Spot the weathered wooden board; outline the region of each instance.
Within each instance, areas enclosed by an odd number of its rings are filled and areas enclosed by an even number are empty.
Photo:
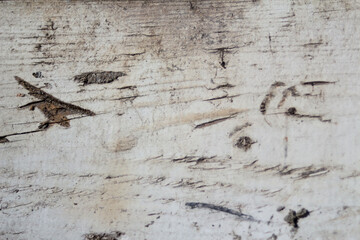
[[[360,3],[355,0],[321,0],[167,1],[1,1],[0,36],[0,183],[0,239],[288,239],[357,239],[360,234],[360,165],[359,161],[360,151],[360,67]]]

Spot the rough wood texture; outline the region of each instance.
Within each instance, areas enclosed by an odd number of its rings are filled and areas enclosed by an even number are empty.
[[[51,1],[41,2],[1,1],[0,36],[0,159],[0,239],[9,239],[234,239],[357,239],[360,234],[359,146],[360,86],[360,35],[359,2],[348,0],[272,0],[224,1],[206,0],[200,1]],[[16,81],[15,75],[27,83]]]

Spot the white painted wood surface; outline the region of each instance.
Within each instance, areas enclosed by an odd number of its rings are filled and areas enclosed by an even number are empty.
[[[309,1],[305,0],[274,0],[222,1],[197,1],[1,1],[0,36],[0,140],[0,239],[7,239],[304,239],[358,239],[360,235],[359,145],[360,89],[360,35],[359,2],[348,0]],[[92,111],[95,115],[81,113],[66,115],[70,122],[47,119],[40,107],[59,106],[68,103]],[[127,74],[109,83],[84,85],[73,80],[76,75],[94,71],[113,71]],[[311,215],[299,219],[297,228],[283,220],[291,209],[297,211],[306,208]],[[15,80],[14,75],[18,77],[49,95],[36,96]],[[43,101],[28,108],[18,108],[33,101]],[[50,95],[62,101],[56,103]]]

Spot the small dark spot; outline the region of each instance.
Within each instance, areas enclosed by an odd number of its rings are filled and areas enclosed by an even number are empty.
[[[32,73],[32,75],[36,78],[42,78],[43,77],[42,72],[39,71],[37,72]]]
[[[296,212],[293,210],[289,210],[288,216],[287,214],[284,219],[289,225],[290,225],[296,228],[298,227],[298,217],[296,216]]]
[[[41,51],[42,46],[39,42],[39,44],[36,44],[34,48],[35,48],[36,51]]]
[[[279,206],[277,209],[278,213],[279,212],[285,209],[285,207],[283,206]]]
[[[289,108],[287,113],[290,115],[295,115],[297,111],[295,107],[290,107],[292,108]]]
[[[221,61],[220,64],[224,69],[226,69],[226,65],[225,61]]]
[[[256,142],[253,142],[251,138],[247,136],[243,136],[239,138],[236,143],[235,146],[246,151],[252,147],[250,146]]]

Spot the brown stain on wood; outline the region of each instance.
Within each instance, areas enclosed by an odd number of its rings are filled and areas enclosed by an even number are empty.
[[[58,99],[38,88],[32,85],[23,79],[15,75],[15,80],[30,93],[28,94],[40,100],[38,101],[34,101],[20,107],[23,108],[27,107],[31,110],[34,110],[36,106],[46,117],[49,120],[39,125],[39,129],[45,129],[53,124],[58,124],[65,127],[69,127],[70,125],[69,121],[71,121],[66,117],[69,115],[80,114],[82,115],[93,116],[96,114],[91,111],[69,103],[64,102]]]
[[[82,83],[83,85],[96,84],[101,84],[110,83],[118,79],[120,77],[125,76],[127,75],[123,72],[103,71],[96,71],[92,72],[88,72],[77,75],[74,77],[74,81]]]

